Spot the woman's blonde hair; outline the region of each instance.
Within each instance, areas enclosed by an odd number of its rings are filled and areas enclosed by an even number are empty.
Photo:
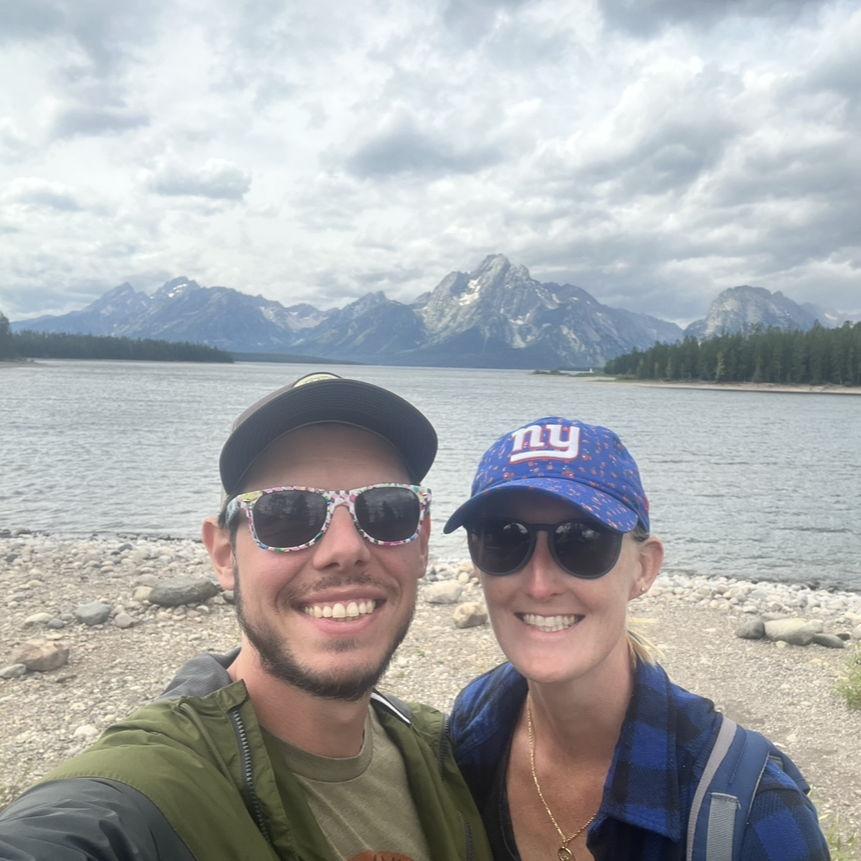
[[[627,643],[633,666],[640,662],[651,665],[657,664],[660,657],[660,648],[644,634],[641,628],[645,620],[631,619],[628,623],[626,634]]]
[[[661,656],[659,647],[644,634],[643,627],[647,624],[647,620],[629,618],[626,631],[626,637],[631,660],[634,667],[640,662],[651,665],[656,664]],[[651,533],[638,523],[630,535],[636,542],[645,542]]]

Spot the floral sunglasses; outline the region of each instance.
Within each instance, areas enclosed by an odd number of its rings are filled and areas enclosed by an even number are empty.
[[[290,552],[310,547],[322,538],[329,526],[336,507],[342,505],[347,507],[358,531],[368,542],[382,546],[394,546],[409,543],[417,538],[421,521],[428,513],[431,499],[431,489],[416,485],[383,483],[347,490],[331,490],[294,486],[275,487],[241,493],[231,500],[226,509],[226,519],[229,524],[241,509],[245,510],[253,539],[261,549],[277,552]]]

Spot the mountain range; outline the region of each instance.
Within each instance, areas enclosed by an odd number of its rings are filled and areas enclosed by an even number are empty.
[[[435,288],[408,304],[389,299],[381,292],[372,292],[340,308],[321,310],[307,303],[287,305],[225,287],[204,287],[186,277],[171,279],[150,296],[124,282],[81,310],[58,316],[48,316],[12,323],[12,329],[194,341],[236,352],[275,353],[382,364],[526,368],[557,367],[582,368],[602,366],[606,360],[638,348],[647,349],[657,341],[674,342],[689,334],[700,338],[762,326],[809,329],[818,318],[825,325],[839,324],[840,319],[761,288],[742,286],[723,291],[712,304],[707,316],[684,329],[658,318],[604,305],[579,286],[536,281],[524,266],[512,264],[503,254],[489,255],[473,272],[451,271]]]

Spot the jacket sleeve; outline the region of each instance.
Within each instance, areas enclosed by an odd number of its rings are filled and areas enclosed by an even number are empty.
[[[827,843],[819,825],[817,813],[806,793],[792,777],[770,762],[766,768],[752,805],[747,827],[745,827],[741,856],[746,861],[829,861],[830,855]]]
[[[6,861],[133,861],[194,861],[194,856],[158,809],[146,796],[124,784],[108,780],[78,778],[45,783],[31,789],[0,813],[0,859]]]

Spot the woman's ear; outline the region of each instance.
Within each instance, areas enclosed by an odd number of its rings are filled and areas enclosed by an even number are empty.
[[[210,558],[218,580],[223,589],[232,591],[235,587],[234,558],[234,550],[229,529],[220,527],[216,517],[209,517],[204,520],[202,527],[202,539]]]
[[[638,571],[633,583],[630,597],[631,599],[639,597],[647,592],[660,572],[664,558],[664,548],[662,542],[657,537],[651,536],[644,541],[637,542],[638,560]]]

